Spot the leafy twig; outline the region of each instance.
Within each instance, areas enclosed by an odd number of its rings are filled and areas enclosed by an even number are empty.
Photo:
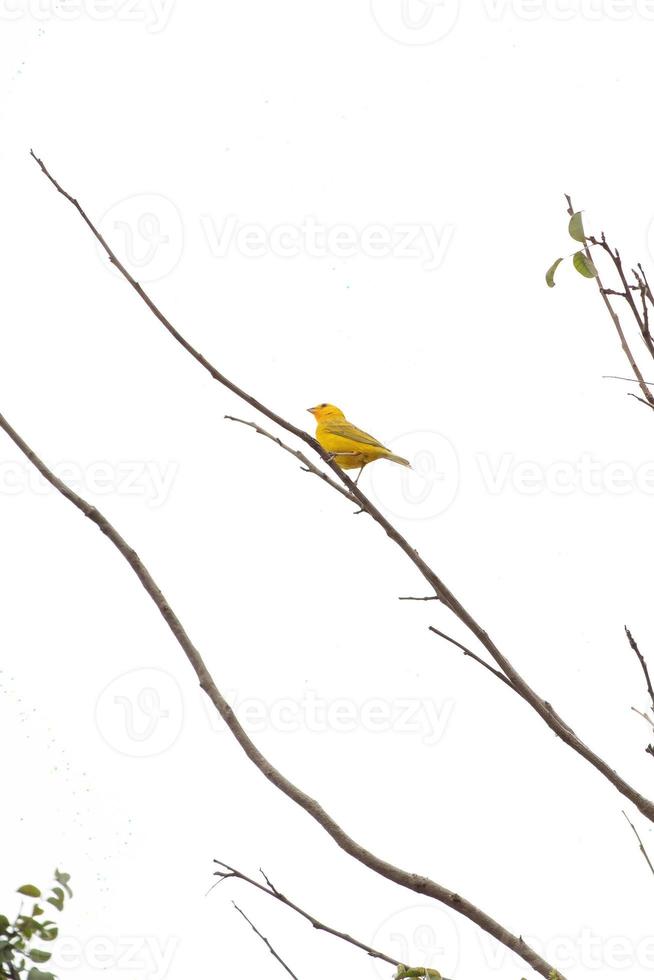
[[[595,277],[599,292],[612,320],[620,341],[621,346],[629,363],[635,378],[642,391],[646,403],[654,409],[654,398],[645,381],[628,342],[618,315],[610,300],[599,273]],[[613,259],[613,253],[603,234],[600,239],[588,235],[587,241],[594,245],[600,245]],[[565,194],[568,212],[571,216],[575,213],[570,195]],[[590,253],[587,245],[584,245],[584,253],[590,261]]]

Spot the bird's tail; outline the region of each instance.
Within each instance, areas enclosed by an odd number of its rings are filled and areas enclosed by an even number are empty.
[[[410,462],[404,458],[389,453],[386,457],[389,460],[395,463],[411,468]]]

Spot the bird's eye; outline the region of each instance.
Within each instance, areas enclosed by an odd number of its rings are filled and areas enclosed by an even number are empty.
[[[324,403],[319,407],[324,408],[328,406],[326,405],[328,404]]]

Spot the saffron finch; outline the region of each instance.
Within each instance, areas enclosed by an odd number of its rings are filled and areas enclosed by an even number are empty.
[[[347,421],[343,412],[332,404],[323,403],[307,410],[315,417],[317,423],[316,439],[325,451],[333,455],[334,462],[343,470],[358,468],[357,483],[364,466],[378,459],[386,459],[401,465],[410,467],[409,461],[392,453],[376,439]]]

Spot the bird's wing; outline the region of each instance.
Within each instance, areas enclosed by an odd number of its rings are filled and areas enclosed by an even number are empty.
[[[376,439],[348,422],[328,421],[322,425],[324,430],[333,435],[352,440],[359,443],[376,447],[389,451]]]

